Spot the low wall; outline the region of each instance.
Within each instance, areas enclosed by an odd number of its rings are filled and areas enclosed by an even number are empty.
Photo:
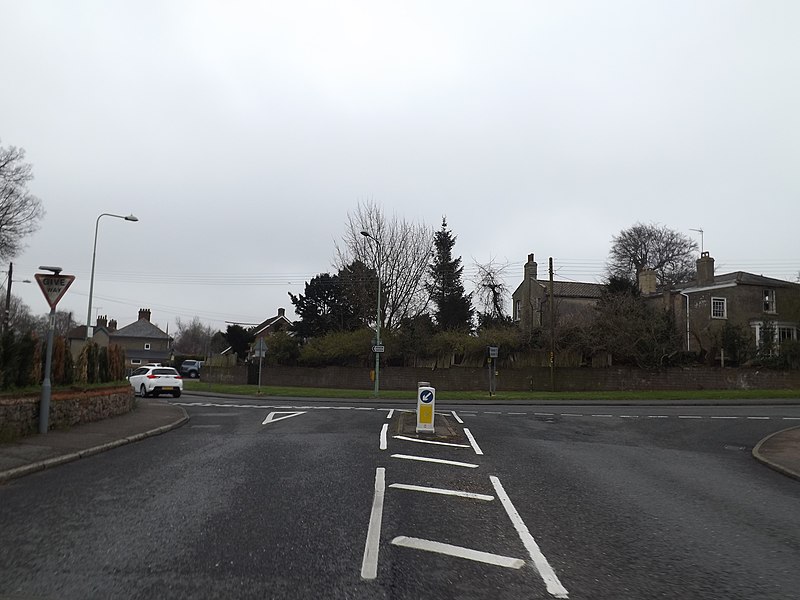
[[[607,368],[556,368],[556,386],[559,391],[591,391],[741,389],[800,389],[800,371],[701,367],[695,368],[656,370],[652,371],[629,368],[611,367]],[[418,381],[429,381],[432,386],[445,390],[462,391],[488,390],[488,369],[460,367],[437,369],[388,367],[380,370],[380,388],[388,390],[402,390],[415,389]],[[262,386],[314,387],[344,389],[371,389],[374,385],[370,377],[370,369],[341,367],[310,368],[306,367],[263,367],[262,372]],[[500,370],[497,379],[497,391],[550,391],[550,370],[546,368]],[[204,367],[202,378],[205,383],[257,384],[259,369],[237,366],[230,368]]]
[[[78,424],[100,420],[126,413],[134,409],[135,399],[132,389],[128,386],[78,391],[54,391],[51,396],[49,423],[51,429],[65,428]],[[7,441],[38,432],[40,395],[16,397],[0,397],[0,441]]]

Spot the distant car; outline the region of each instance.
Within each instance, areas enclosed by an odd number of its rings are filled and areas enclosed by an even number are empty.
[[[128,378],[135,394],[145,397],[149,396],[158,397],[161,393],[170,394],[176,398],[180,398],[183,388],[183,382],[181,377],[175,369],[171,367],[149,366],[142,366],[134,371]]]
[[[191,378],[198,378],[200,374],[200,371],[203,365],[204,361],[192,360],[186,360],[181,363],[180,369],[181,375]]]

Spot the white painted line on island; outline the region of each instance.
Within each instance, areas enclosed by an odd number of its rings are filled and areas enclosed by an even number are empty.
[[[468,439],[473,449],[477,455],[483,455],[483,451],[481,449],[478,445],[474,437],[468,428],[464,428],[464,432]]]
[[[373,502],[368,529],[361,571],[361,577],[364,579],[375,579],[377,576],[377,569],[381,528],[385,489],[385,468],[379,467],[376,471]]]
[[[525,562],[523,560],[452,545],[423,539],[403,536],[398,536],[391,541],[393,545],[430,552],[451,556],[488,564],[514,569],[518,569],[524,566]]]
[[[262,423],[264,425],[304,414],[305,414],[304,410],[303,412],[270,412]],[[283,416],[276,416],[281,415]]]
[[[486,501],[493,501],[495,497],[489,495],[438,488],[435,488],[406,484],[393,483],[387,487],[398,489],[444,495],[453,496]]]
[[[458,423],[463,424],[464,422],[457,414],[455,411],[451,411],[452,414],[455,419]]]
[[[388,422],[382,426],[380,437],[380,450],[387,450],[387,440]]]
[[[387,419],[391,419],[393,417],[394,411],[396,409],[389,409],[388,413],[387,414]]]
[[[432,458],[401,454],[394,454],[390,457],[398,459],[411,460],[456,466],[468,468],[478,468],[479,464],[467,463],[463,462]]]
[[[463,448],[470,448],[470,446],[468,445],[428,440],[413,438],[401,435],[396,435],[392,438],[406,441],[436,445],[440,445],[445,446]]]
[[[498,478],[492,475],[490,479],[500,500],[519,535],[531,558],[534,566],[545,583],[548,593],[557,598],[568,598],[568,593],[561,583],[519,514],[516,510]]]

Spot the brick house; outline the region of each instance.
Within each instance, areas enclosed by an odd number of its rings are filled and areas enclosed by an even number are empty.
[[[537,327],[546,326],[550,319],[549,296],[549,280],[538,279],[538,266],[534,259],[534,254],[529,254],[525,264],[523,280],[512,294],[512,319],[524,331],[528,333]],[[604,286],[602,284],[564,281],[553,281],[553,293],[557,322],[561,325],[586,319],[591,313],[590,309],[594,307],[600,298]]]
[[[125,351],[126,368],[136,368],[141,365],[153,362],[165,363],[171,359],[171,346],[172,338],[158,327],[151,322],[151,309],[140,309],[138,321],[110,333],[110,343],[120,345]]]
[[[656,291],[654,274],[650,271],[643,271],[639,277],[640,290],[647,300],[672,311],[678,328],[684,339],[684,350],[695,352],[713,350],[726,323],[747,328],[752,332],[752,339],[757,347],[764,342],[765,324],[770,324],[774,332],[774,341],[777,348],[782,340],[800,340],[800,284],[740,271],[717,275],[714,272],[714,260],[707,252],[703,252],[697,262],[697,275],[694,282],[668,290]]]
[[[92,341],[100,347],[109,347],[111,335],[117,330],[117,321],[113,319],[109,321],[107,316],[97,316],[96,325],[92,329]],[[81,325],[70,329],[67,335],[68,344],[74,361],[77,360],[85,344],[86,332],[86,326]]]

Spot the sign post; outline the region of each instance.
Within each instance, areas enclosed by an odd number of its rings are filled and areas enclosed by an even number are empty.
[[[266,354],[267,350],[267,346],[263,337],[259,338],[256,345],[256,355],[259,359],[258,391],[257,392],[260,396],[261,392],[262,370],[263,359]]]
[[[493,396],[496,392],[496,360],[499,355],[499,348],[495,346],[488,346],[489,364],[489,397]]]
[[[51,384],[50,377],[52,366],[52,359],[56,306],[74,280],[74,275],[61,275],[61,267],[55,267],[39,266],[40,269],[52,271],[50,274],[36,273],[35,278],[51,308],[48,329],[44,379],[43,379],[39,411],[39,434],[46,434],[49,428],[49,414],[51,394]]]
[[[417,407],[417,418],[416,433],[435,433],[434,421],[435,417],[435,388],[431,387],[429,382],[418,382]]]

